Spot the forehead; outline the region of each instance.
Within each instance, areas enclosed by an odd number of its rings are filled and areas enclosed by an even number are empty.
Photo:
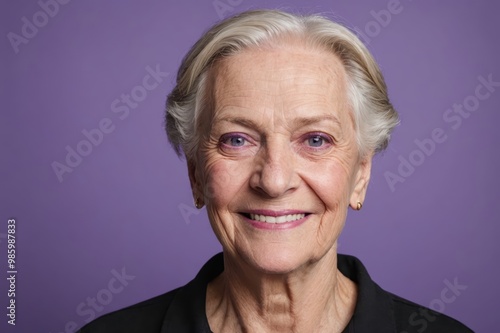
[[[212,70],[212,93],[215,111],[231,106],[272,108],[285,106],[290,110],[305,104],[313,104],[334,110],[347,109],[346,80],[345,70],[340,60],[333,54],[324,50],[312,49],[306,49],[302,46],[293,45],[261,49],[248,49],[219,61]]]

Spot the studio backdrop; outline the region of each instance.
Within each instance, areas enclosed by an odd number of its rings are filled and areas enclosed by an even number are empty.
[[[173,87],[181,58],[206,29],[219,20],[247,9],[276,8],[303,14],[320,13],[341,22],[356,32],[374,55],[385,76],[391,100],[402,118],[387,150],[375,158],[369,190],[362,212],[350,211],[339,243],[339,252],[355,255],[363,261],[374,280],[387,290],[457,318],[478,332],[498,332],[499,318],[496,310],[500,296],[500,242],[499,179],[500,111],[500,3],[493,1],[447,0],[437,1],[415,0],[224,0],[106,1],[33,0],[0,2],[1,40],[0,197],[0,296],[0,332],[70,333],[97,317],[183,285],[192,279],[205,261],[222,250],[211,229],[205,211],[194,208],[185,161],[178,158],[167,142],[163,121],[166,96]]]

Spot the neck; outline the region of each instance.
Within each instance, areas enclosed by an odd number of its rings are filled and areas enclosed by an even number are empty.
[[[225,257],[225,270],[221,275],[209,284],[207,291],[207,315],[212,330],[219,332],[341,332],[349,321],[354,311],[357,291],[355,284],[340,273],[337,269],[337,250],[333,249],[317,262],[308,264],[293,272],[285,274],[269,274],[256,271],[248,267],[238,258]]]

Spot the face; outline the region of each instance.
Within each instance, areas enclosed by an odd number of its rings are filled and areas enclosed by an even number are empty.
[[[335,56],[324,51],[306,50],[298,45],[270,50],[248,50],[223,60],[211,72],[212,111],[202,115],[200,129],[203,135],[196,158],[188,162],[193,193],[204,201],[214,231],[222,245],[226,256],[260,271],[270,273],[288,273],[329,256],[336,256],[336,242],[345,222],[348,206],[356,207],[358,201],[363,202],[370,171],[371,158],[359,159],[354,128],[348,104],[343,66]]]

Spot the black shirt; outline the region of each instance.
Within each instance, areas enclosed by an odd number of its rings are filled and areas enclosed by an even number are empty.
[[[151,299],[112,313],[102,316],[84,327],[78,332],[83,333],[168,333],[172,332],[179,333],[211,333],[205,311],[206,291],[208,283],[223,272],[223,254],[219,253],[208,261],[193,280],[186,285]],[[459,322],[443,314],[438,313],[385,291],[372,281],[363,264],[356,257],[345,255],[338,255],[338,269],[347,277],[358,285],[358,296],[354,314],[343,333],[363,333],[367,332],[400,333],[430,333],[441,332],[466,333],[472,331]]]

